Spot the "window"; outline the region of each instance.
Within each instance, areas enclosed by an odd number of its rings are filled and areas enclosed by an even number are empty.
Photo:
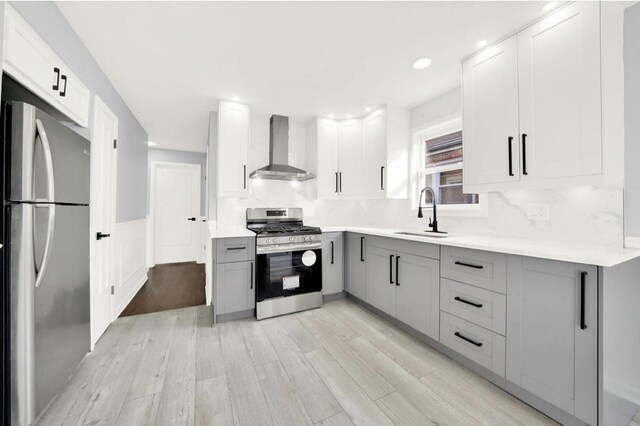
[[[478,194],[463,194],[463,175],[462,171],[463,165],[462,130],[457,130],[442,135],[426,138],[424,142],[424,167],[421,173],[421,182],[425,185],[431,187],[437,195],[439,204],[448,205],[461,205],[478,204],[479,200]]]

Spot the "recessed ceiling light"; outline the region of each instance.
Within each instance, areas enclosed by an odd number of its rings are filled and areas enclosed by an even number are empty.
[[[477,42],[476,45],[479,48],[481,48],[487,45],[487,41],[485,40],[481,40]]]
[[[156,146],[157,144],[156,142],[148,141],[148,146]]]
[[[364,110],[367,112],[373,111],[372,110],[372,108],[370,107],[368,107]]]
[[[334,114],[332,113],[328,115],[329,118],[333,118],[334,116]]]
[[[414,61],[412,66],[416,69],[424,69],[430,66],[432,62],[430,58],[420,58]]]
[[[346,116],[347,119],[351,119],[352,117],[353,116],[349,114],[347,115]]]
[[[550,11],[557,7],[558,3],[557,1],[553,1],[546,3],[543,7],[543,11]]]
[[[233,102],[238,102],[240,100],[238,96],[233,96],[232,99]]]

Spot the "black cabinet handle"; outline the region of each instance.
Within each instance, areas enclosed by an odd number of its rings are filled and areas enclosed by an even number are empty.
[[[339,192],[342,193],[342,172],[339,172]]]
[[[580,293],[581,300],[580,303],[580,329],[583,330],[587,329],[585,313],[586,308],[585,305],[586,280],[587,272],[581,272]]]
[[[254,263],[252,262],[250,263],[251,267],[250,282],[250,289],[253,289],[254,273]]]
[[[194,221],[195,223],[196,219],[195,217],[191,217],[186,220],[190,221]]]
[[[394,284],[393,275],[393,261],[394,255],[390,255],[389,260],[389,262],[390,284]]]
[[[361,237],[360,242],[360,249],[361,254],[360,259],[361,261],[365,261],[364,256],[364,243],[365,237]]]
[[[246,246],[238,246],[234,247],[228,247],[227,250],[230,251],[241,250],[245,250],[246,248]]]
[[[380,180],[381,190],[385,190],[384,185],[384,172],[385,166],[381,166],[381,173]]]
[[[396,286],[398,286],[400,285],[399,278],[399,264],[400,256],[396,256],[396,273],[395,271]]]
[[[245,164],[243,167],[243,173],[244,185],[243,189],[247,189],[247,167]]]
[[[473,306],[477,308],[481,308],[484,306],[481,304],[475,303],[461,298],[457,296],[453,298],[455,299],[454,300]]]
[[[67,84],[67,76],[62,74],[61,79],[64,84],[63,89],[62,87],[61,91],[59,95],[62,97],[64,97],[66,96]]]
[[[509,135],[508,140],[508,162],[509,172],[509,176],[514,176],[513,172],[512,155],[512,147],[513,137]]]
[[[455,261],[454,264],[458,265],[472,268],[477,269],[483,269],[483,265],[476,265],[463,262],[459,261]]]
[[[472,344],[478,347],[484,346],[483,345],[483,343],[479,342],[477,342],[465,336],[458,332],[455,332],[454,335],[459,338]]]
[[[53,70],[55,74],[56,78],[56,82],[52,87],[52,89],[57,91],[59,89],[60,75],[60,70],[58,67],[54,67]]]
[[[339,190],[338,185],[338,172],[335,172],[335,193],[338,193]]]
[[[527,134],[523,133],[522,136],[522,151],[523,171],[523,175],[528,175],[527,169],[526,158],[526,142]]]
[[[334,243],[333,241],[329,242],[331,243],[331,264],[334,264]]]
[[[96,237],[97,240],[101,240],[101,239],[110,237],[110,234],[103,233],[99,232],[97,232]]]

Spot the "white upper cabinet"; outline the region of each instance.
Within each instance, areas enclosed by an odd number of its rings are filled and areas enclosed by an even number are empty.
[[[250,108],[246,105],[230,102],[221,101],[219,104],[218,115],[218,196],[223,197],[239,197],[246,196],[248,192],[248,178],[250,131]]]
[[[465,192],[482,192],[515,188],[538,188],[585,184],[596,184],[601,181],[602,165],[600,66],[600,22],[598,2],[575,2],[546,17],[514,36],[484,50],[463,63],[463,111]]]
[[[362,194],[363,172],[364,147],[362,133],[362,121],[358,119],[350,119],[338,123],[338,164],[339,168],[338,183],[338,187],[340,195],[355,197]]]
[[[522,179],[548,179],[597,174],[601,174],[601,110],[599,6],[597,2],[575,2],[518,34],[518,69],[521,143],[522,149]]]
[[[463,64],[463,125],[464,181],[465,187],[515,181],[519,179],[518,109],[517,52],[517,41],[515,36],[480,53]]]
[[[409,117],[408,110],[388,107],[383,107],[362,118],[338,121],[318,118],[311,121],[308,130],[309,148],[307,152],[309,169],[317,175],[318,197],[322,199],[341,198],[407,198],[408,190]]]
[[[6,5],[4,36],[4,47],[3,70],[28,89],[68,117],[80,126],[86,127],[88,123],[90,96],[89,90],[60,58],[14,9],[10,6]]]

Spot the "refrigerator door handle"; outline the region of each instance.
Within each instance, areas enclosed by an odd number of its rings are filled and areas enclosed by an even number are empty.
[[[47,201],[51,203],[55,201],[55,187],[52,157],[50,147],[43,124],[39,119],[36,119],[36,125],[37,133],[40,137],[43,148],[47,178]],[[47,233],[45,237],[45,245],[40,267],[36,269],[36,277],[35,286],[39,287],[42,281],[50,255],[55,225],[55,204],[48,204],[44,206],[35,206],[48,208],[48,222]],[[35,219],[33,224],[35,227]]]

